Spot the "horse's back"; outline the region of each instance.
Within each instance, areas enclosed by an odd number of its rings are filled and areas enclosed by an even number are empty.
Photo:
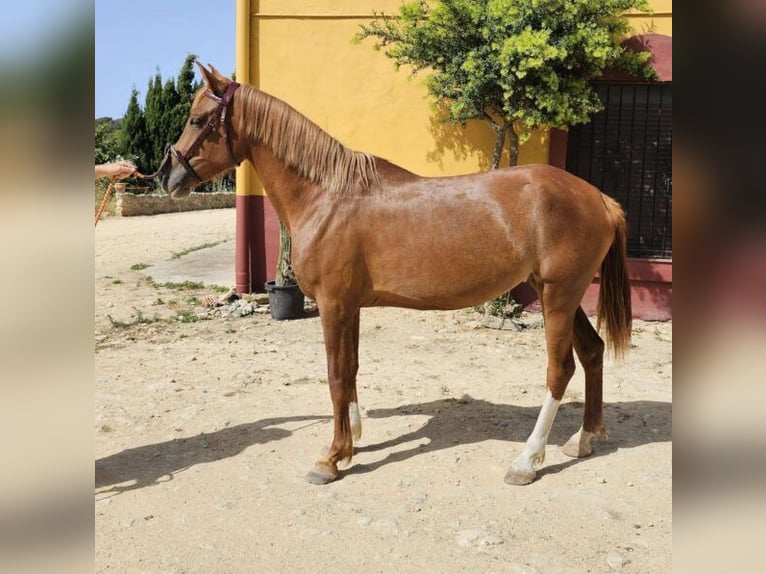
[[[408,173],[396,173],[394,178],[382,178],[379,195],[365,200],[366,208],[354,211],[356,219],[347,223],[344,233],[354,233],[369,278],[373,304],[379,304],[426,308],[457,308],[480,302],[505,291],[524,280],[532,273],[554,280],[564,280],[583,269],[592,276],[608,248],[609,220],[599,191],[582,180],[555,167],[544,165],[528,165],[471,175],[436,178],[422,178]]]

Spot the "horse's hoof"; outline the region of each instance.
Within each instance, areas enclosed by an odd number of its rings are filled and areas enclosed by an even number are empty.
[[[523,469],[511,467],[506,474],[504,480],[507,484],[520,486],[530,484],[535,480],[536,473],[533,469]]]
[[[561,448],[561,452],[567,456],[574,458],[583,458],[592,455],[591,439],[595,434],[581,429],[581,430],[574,434]]]
[[[309,483],[319,485],[325,485],[337,479],[339,472],[332,473],[329,469],[322,467],[316,466],[306,475],[306,479]]]
[[[589,443],[584,444],[578,440],[571,439],[561,447],[561,452],[567,456],[573,458],[582,458],[592,455],[592,449]]]

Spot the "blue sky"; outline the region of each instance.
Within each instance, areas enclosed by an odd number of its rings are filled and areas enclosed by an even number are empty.
[[[197,54],[203,64],[211,64],[228,77],[235,70],[235,0],[95,0],[95,117],[122,117],[127,107],[133,86],[139,91],[139,103],[143,105],[147,84],[158,68],[164,80],[177,75],[188,53]]]

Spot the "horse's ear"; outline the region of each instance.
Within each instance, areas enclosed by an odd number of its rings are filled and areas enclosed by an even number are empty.
[[[211,64],[209,64],[210,71],[212,72],[213,76],[217,78],[220,81],[226,82],[229,79],[224,76]]]
[[[209,70],[198,61],[196,61],[198,67],[200,71],[206,87],[214,93],[220,96],[225,90],[226,84],[228,83],[227,79],[220,74],[212,65],[209,65]]]
[[[195,62],[199,69],[205,84],[209,89],[211,86],[211,72],[207,70],[207,68],[197,60]]]

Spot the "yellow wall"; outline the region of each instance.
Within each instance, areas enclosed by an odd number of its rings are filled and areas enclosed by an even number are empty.
[[[494,134],[483,121],[471,122],[465,130],[436,120],[420,76],[411,77],[406,69],[395,71],[393,61],[373,49],[372,39],[355,46],[350,42],[360,24],[371,21],[372,11],[395,13],[402,0],[324,0],[308,2],[297,0],[238,0],[238,16],[249,12],[249,45],[238,47],[238,77],[244,78],[239,53],[247,53],[249,81],[263,90],[289,103],[347,146],[383,157],[421,175],[443,175],[465,173],[488,169],[494,143]],[[536,133],[521,149],[519,163],[548,162],[548,132]],[[640,33],[652,22],[661,34],[670,32],[670,19],[656,15],[649,19],[630,15],[635,27]],[[654,0],[655,12],[670,12],[671,0]],[[238,29],[245,30],[240,20]]]
[[[652,14],[648,15],[635,12],[629,12],[626,14],[632,27],[637,34],[654,33],[672,36],[672,0],[650,0],[649,3],[652,9]]]

